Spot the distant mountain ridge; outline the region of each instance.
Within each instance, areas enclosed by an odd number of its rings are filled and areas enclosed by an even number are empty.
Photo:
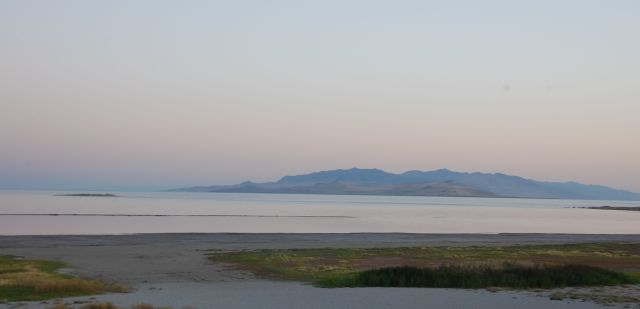
[[[603,200],[640,200],[639,193],[596,185],[587,185],[574,182],[547,182],[528,179],[522,177],[496,173],[473,173],[457,172],[446,169],[427,171],[414,170],[399,174],[390,173],[379,169],[368,169],[352,168],[315,172],[307,174],[282,177],[279,181],[264,183],[244,182],[236,185],[220,186],[206,186],[168,190],[176,192],[216,192],[326,194],[367,195],[430,196],[497,197],[588,199]]]

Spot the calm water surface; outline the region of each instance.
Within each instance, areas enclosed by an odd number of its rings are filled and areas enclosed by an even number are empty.
[[[419,197],[255,194],[209,193],[118,193],[119,197],[73,197],[56,195],[72,192],[36,191],[0,191],[0,235],[59,234],[100,234],[190,232],[405,232],[432,233],[568,232],[581,233],[640,233],[639,212],[576,209],[572,207],[603,206],[640,206],[639,202],[542,199]],[[597,223],[600,227],[589,226]]]

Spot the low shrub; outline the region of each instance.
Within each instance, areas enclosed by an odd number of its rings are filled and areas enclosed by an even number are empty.
[[[321,287],[420,287],[443,288],[475,288],[498,287],[521,288],[546,288],[588,286],[599,286],[640,283],[640,280],[626,274],[591,266],[577,265],[526,266],[510,264],[506,264],[501,267],[485,266],[443,266],[436,268],[397,267],[385,268],[370,270],[348,275],[325,278],[316,281],[315,285]]]

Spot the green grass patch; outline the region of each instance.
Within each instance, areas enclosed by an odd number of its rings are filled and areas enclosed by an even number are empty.
[[[70,276],[57,273],[58,270],[65,266],[63,263],[51,261],[22,259],[11,256],[0,256],[0,300],[13,301],[29,301],[40,300],[63,297],[87,295],[109,292],[123,292],[126,290],[119,285],[107,284],[98,281],[76,278]]]
[[[527,266],[507,264],[501,267],[483,266],[443,266],[436,268],[397,267],[374,269],[347,275],[321,279],[315,282],[315,286],[332,288],[339,287],[419,287],[442,288],[473,288],[502,287],[526,289],[531,288],[547,288],[593,286],[601,286],[640,283],[640,281],[626,274],[596,267],[581,265],[541,266]]]
[[[505,246],[429,247],[379,248],[333,248],[268,250],[224,252],[214,252],[209,254],[209,259],[215,262],[230,263],[239,269],[248,270],[260,276],[275,279],[315,282],[323,282],[351,280],[355,275],[368,270],[393,267],[412,267],[418,269],[436,269],[447,266],[458,266],[470,268],[502,268],[505,263],[530,267],[539,267],[564,266],[570,264],[582,265],[624,273],[631,278],[640,274],[640,244],[593,243],[588,244]]]

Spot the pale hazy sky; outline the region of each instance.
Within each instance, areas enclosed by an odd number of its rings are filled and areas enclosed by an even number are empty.
[[[157,189],[188,185],[274,180],[283,175],[338,168],[375,167],[393,172],[446,168],[463,171],[501,172],[542,180],[574,180],[640,191],[640,1],[559,1],[257,1],[51,1],[1,0],[0,5],[0,188],[139,189]]]

